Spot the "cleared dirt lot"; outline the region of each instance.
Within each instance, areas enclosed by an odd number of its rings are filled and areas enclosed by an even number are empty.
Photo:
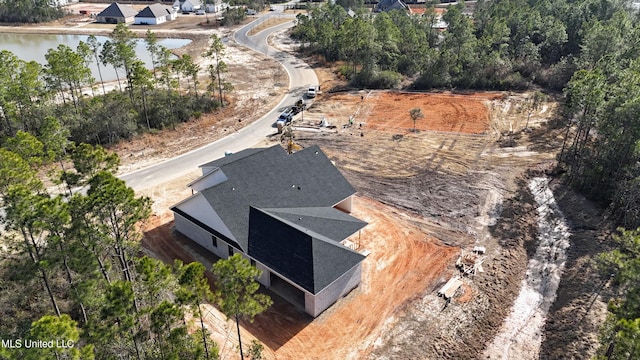
[[[490,94],[465,98],[461,95],[420,94],[421,98],[448,99],[449,104],[440,106],[456,109],[463,105],[486,111],[486,115],[476,116],[480,111],[460,111],[457,120],[469,128],[485,129],[479,134],[444,131],[426,120],[417,134],[392,121],[381,129],[369,128],[374,107],[416,94],[373,92],[326,92],[320,95],[312,107],[296,118],[295,142],[303,147],[318,143],[359,192],[354,214],[371,223],[363,232],[362,246],[373,252],[364,263],[363,283],[359,287],[315,320],[273,294],[275,305],[252,323],[243,322],[243,338],[247,344],[255,337],[264,344],[266,358],[289,359],[308,358],[313,359],[478,358],[499,328],[518,292],[529,254],[535,249],[536,217],[534,202],[523,179],[528,172],[542,173],[551,167],[564,130],[549,125],[557,104],[549,102],[533,115],[530,122],[531,132],[522,131],[526,117],[519,105],[527,94]],[[548,327],[540,354],[556,354],[558,344],[573,349],[573,354],[592,354],[595,347],[594,337],[605,306],[603,301],[584,292],[599,282],[584,255],[600,245],[583,248],[578,242],[573,263],[582,264],[579,273],[569,267],[572,278],[562,283],[552,313],[560,318]],[[146,191],[154,200],[155,215],[145,240],[147,251],[170,262],[173,258],[192,259],[208,263],[215,261],[185,239],[172,233],[172,218],[167,208],[191,193],[183,186],[198,175],[195,171],[189,177]],[[465,280],[449,305],[434,293],[451,276],[458,273],[453,264],[461,248],[469,249],[473,245],[487,246],[485,272]],[[209,307],[209,326],[219,344],[225,344],[225,358],[237,358],[233,328],[214,307]],[[579,223],[589,222],[580,211],[565,211],[570,219]],[[577,326],[569,314],[581,310],[585,319]],[[407,114],[416,102],[405,101],[407,108],[397,110],[398,115]],[[323,117],[336,128],[319,128],[318,123]],[[264,141],[265,146],[280,142],[276,137]],[[504,146],[504,137],[511,139],[510,146]],[[583,303],[592,303],[588,309],[581,309]],[[569,207],[581,208],[580,200]],[[189,131],[184,136],[199,136]]]
[[[401,129],[405,130],[413,129],[414,125],[407,109],[420,109],[425,118],[417,120],[415,126],[417,130],[430,130],[454,132],[468,134],[479,134],[488,130],[489,120],[489,112],[483,101],[501,98],[504,94],[480,93],[464,95],[448,94],[420,94],[380,93],[366,99],[375,104],[368,117],[366,127],[370,129]]]
[[[522,177],[529,171],[544,172],[552,161],[561,135],[562,129],[549,129],[545,121],[554,113],[555,103],[548,103],[532,117],[533,132],[507,135],[515,140],[515,146],[503,147],[500,140],[508,130],[522,128],[525,117],[518,105],[527,94],[488,94],[484,96],[444,96],[450,104],[441,106],[456,109],[459,101],[467,106],[484,109],[486,116],[465,115],[479,112],[459,112],[458,120],[469,126],[486,129],[480,135],[429,129],[427,125],[417,134],[404,127],[385,126],[383,130],[368,128],[374,108],[403,97],[409,98],[417,95],[379,92],[349,92],[331,93],[326,91],[310,109],[296,119],[295,142],[304,147],[318,143],[360,193],[355,206],[355,215],[371,223],[363,232],[362,246],[373,252],[365,261],[362,285],[315,320],[274,295],[276,305],[252,324],[245,322],[246,340],[255,337],[264,343],[269,358],[296,359],[302,354],[312,359],[477,358],[498,329],[517,293],[524,274],[529,249],[535,246],[536,220],[535,207]],[[488,250],[484,273],[467,278],[449,306],[434,292],[458,271],[453,265],[461,248],[469,249],[473,245],[486,246]],[[159,257],[186,256],[177,252],[171,236],[170,215],[166,213],[158,217],[161,233],[145,245]],[[156,210],[161,211],[188,194],[187,188],[172,193],[175,183],[149,193],[156,199]],[[183,239],[179,241],[187,256],[198,257],[199,251]],[[317,123],[323,117],[335,125],[335,129],[318,128]],[[210,329],[225,328],[218,323],[222,317],[212,315]],[[399,114],[407,114],[416,101],[405,101],[407,108],[398,110]],[[419,94],[421,98],[443,98],[443,94]],[[281,140],[273,137],[262,145],[271,145]],[[233,341],[233,337],[220,333],[218,337]],[[585,344],[576,347],[584,352]],[[350,116],[355,122],[348,127]]]

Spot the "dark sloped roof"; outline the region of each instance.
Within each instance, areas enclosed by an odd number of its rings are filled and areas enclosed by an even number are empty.
[[[289,156],[278,144],[277,145],[246,156],[238,152],[241,157],[235,161],[218,165],[229,180],[201,192],[213,207],[246,252],[247,247],[249,210],[249,206],[265,208],[331,207],[355,193],[354,189],[317,146],[310,147]]]
[[[156,3],[146,7],[138,13],[135,17],[138,18],[157,18],[166,17],[170,12],[167,6],[160,4]]]
[[[401,0],[382,0],[376,4],[376,10],[379,11],[404,10],[408,9],[408,6]]]
[[[261,209],[275,217],[286,220],[299,226],[322,235],[333,241],[341,241],[354,233],[364,227],[367,223],[334,208],[328,207],[320,207],[316,208],[299,208]]]
[[[120,4],[116,2],[111,4],[96,16],[101,17],[122,17],[126,18],[135,16],[137,13],[137,11],[131,7],[127,5]]]
[[[228,180],[199,192],[215,211],[236,240],[242,251],[313,294],[317,293],[363,260],[364,256],[340,244],[341,241],[364,227],[366,223],[332,207],[356,192],[317,145],[289,155],[279,146],[264,149],[249,149],[208,163],[200,167],[219,167]],[[180,203],[172,209],[179,210]]]
[[[282,218],[277,217],[268,212],[252,207],[250,211],[249,250],[249,255],[310,292],[316,294],[363,260],[364,256],[347,248],[336,241]]]
[[[233,162],[254,154],[260,152],[267,150],[267,148],[249,148],[236,153],[231,154],[204,164],[200,165],[199,168],[210,167],[219,167],[226,164]]]

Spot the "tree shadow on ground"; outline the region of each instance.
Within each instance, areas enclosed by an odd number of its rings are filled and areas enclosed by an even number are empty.
[[[567,259],[555,300],[550,309],[544,331],[545,336],[540,351],[540,358],[589,357],[593,356],[598,344],[594,337],[603,321],[607,303],[611,297],[607,276],[600,273],[594,260],[597,255],[612,248],[611,234],[613,225],[604,220],[603,210],[572,190],[567,184],[558,181],[552,188],[554,196],[570,227],[570,246],[567,251]]]
[[[284,299],[271,291],[261,286],[260,291],[269,295],[273,301],[273,305],[263,313],[255,317],[254,321],[241,320],[241,324],[245,329],[273,351],[277,350],[307,326],[313,318]],[[142,241],[143,253],[147,252],[168,264],[172,264],[177,258],[185,263],[198,261],[204,264],[209,271],[212,264],[219,260],[220,258],[178,232],[174,230],[174,222],[172,221],[144,232],[144,237]],[[215,290],[215,279],[208,270],[206,274],[212,290]]]

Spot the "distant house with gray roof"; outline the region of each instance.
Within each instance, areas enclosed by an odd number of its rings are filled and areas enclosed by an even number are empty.
[[[123,23],[129,23],[134,22],[134,18],[138,13],[135,9],[128,5],[120,4],[116,2],[111,4],[96,16],[96,21],[100,23],[108,23],[112,24]]]
[[[354,250],[360,230],[367,224],[350,215],[354,189],[319,148],[314,146],[290,155],[277,145],[266,149],[248,149],[202,165],[202,176],[189,184],[193,195],[172,207],[176,230],[217,256],[224,259],[238,252],[263,272],[258,281],[292,303],[304,309],[309,315],[316,317],[359,284],[361,279],[361,264],[366,256]]]
[[[406,3],[402,0],[380,0],[375,6],[374,11],[379,12],[386,12],[394,10],[397,10],[410,11],[409,8]]]
[[[163,23],[167,21],[175,20],[177,16],[177,11],[171,7],[157,3],[146,7],[142,10],[135,16],[134,23],[137,25],[158,25]]]
[[[173,5],[174,8],[179,8],[183,13],[190,12],[194,12],[202,8],[203,6],[202,1],[200,0],[176,0]]]

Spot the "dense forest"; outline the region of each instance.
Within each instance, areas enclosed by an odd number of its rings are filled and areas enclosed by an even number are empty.
[[[4,0],[0,2],[0,23],[38,23],[50,21],[58,19],[66,15],[66,14],[63,8],[59,6],[55,6],[56,2],[48,0]]]
[[[70,132],[71,140],[79,143],[110,144],[142,132],[175,127],[177,123],[198,117],[205,112],[210,112],[224,104],[224,93],[232,89],[232,85],[223,79],[227,67],[222,58],[224,51],[221,40],[216,36],[212,37],[211,47],[202,55],[213,60],[207,71],[208,75],[207,91],[202,91],[199,76],[201,68],[188,54],[175,59],[169,50],[158,44],[154,33],[148,31],[145,41],[153,63],[152,69],[147,69],[134,52],[134,34],[123,24],[119,24],[111,34],[111,39],[101,45],[93,35],[75,49],[62,45],[48,51],[45,56],[47,63],[43,66],[35,62],[25,62],[6,50],[0,52],[0,144],[4,139],[13,137],[20,131],[29,132],[37,136],[43,120],[48,117],[56,117]],[[110,91],[102,78],[96,82],[89,68],[92,63],[97,65],[99,75],[105,66],[113,68],[117,74],[116,91]]]
[[[534,0],[478,1],[472,13],[462,2],[448,6],[440,19],[447,25],[441,32],[438,28],[438,14],[432,2],[426,4],[424,14],[408,14],[402,11],[374,14],[362,7],[362,1],[342,0],[333,5],[326,4],[311,9],[308,15],[300,14],[291,35],[302,42],[302,50],[338,64],[340,73],[356,87],[394,88],[404,81],[412,89],[493,89],[504,90],[535,89],[554,94],[562,100],[561,122],[566,129],[557,169],[571,185],[607,209],[610,220],[631,230],[640,227],[640,25],[638,11],[630,7],[630,2],[611,0]],[[611,318],[603,328],[601,356],[610,359],[630,359],[640,356],[640,324],[639,289],[640,230],[634,232],[622,229],[617,237],[618,249],[601,257],[603,272],[612,276],[620,287],[620,296],[611,305]],[[350,16],[342,5],[348,5],[353,11]]]

